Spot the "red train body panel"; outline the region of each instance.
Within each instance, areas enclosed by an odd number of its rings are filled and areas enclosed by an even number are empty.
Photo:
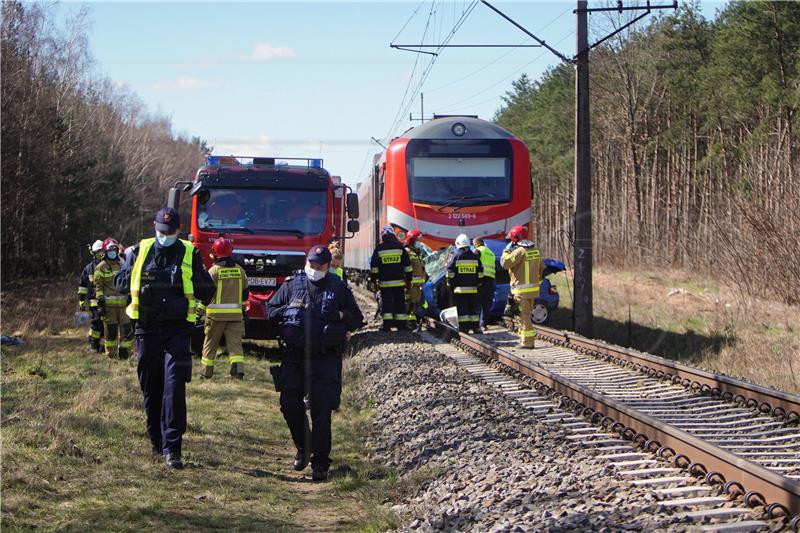
[[[531,219],[531,182],[529,153],[526,144],[505,129],[474,117],[459,116],[455,117],[440,117],[411,129],[392,141],[385,152],[375,158],[371,174],[358,188],[361,230],[348,250],[347,266],[365,270],[382,226],[390,224],[400,232],[417,229],[423,233],[423,242],[434,251],[451,245],[458,234],[465,233],[470,237],[502,238],[511,227],[529,224]]]

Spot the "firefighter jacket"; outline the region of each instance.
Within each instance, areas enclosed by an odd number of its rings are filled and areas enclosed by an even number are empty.
[[[107,259],[103,259],[97,266],[95,270],[94,277],[95,294],[98,299],[103,297],[106,307],[122,307],[127,305],[128,295],[118,292],[114,283],[114,277],[121,267],[119,261]]]
[[[88,301],[91,308],[97,308],[97,303],[95,295],[94,273],[99,261],[93,260],[85,266],[80,276],[78,290],[78,300],[81,304]]]
[[[161,246],[152,238],[143,240],[126,254],[125,262],[115,277],[115,285],[118,291],[131,294],[131,303],[128,307],[127,313],[129,317],[136,320],[136,334],[144,334],[151,331],[188,327],[196,322],[196,301],[208,302],[214,294],[214,285],[202,262],[199,252],[188,241],[179,240],[169,246]]]
[[[507,248],[503,252],[501,258],[501,266],[509,271],[511,283],[511,290],[512,294],[521,298],[534,298],[538,296],[543,266],[541,255],[539,251],[531,241],[520,241],[520,243]]]
[[[478,294],[479,279],[484,276],[483,268],[478,255],[473,252],[468,248],[462,248],[456,250],[447,267],[447,277],[449,286],[452,288],[454,294]]]
[[[495,264],[496,266],[496,256],[488,246],[483,245],[476,248],[476,252],[478,252],[480,256],[480,260],[483,268],[484,277],[494,279],[496,274]]]
[[[412,268],[410,259],[408,254],[401,243],[395,239],[390,239],[377,246],[372,255],[370,263],[372,279],[377,279],[380,288],[404,287],[411,283],[412,277]]]
[[[243,301],[247,299],[249,293],[247,276],[243,268],[229,258],[216,261],[211,267],[208,272],[216,288],[215,295],[208,305],[199,304],[199,307],[204,307],[207,318],[220,321],[238,321],[243,319]]]
[[[412,270],[411,286],[409,290],[409,301],[414,302],[419,302],[421,298],[422,288],[425,281],[425,271],[422,259],[415,249],[408,245],[405,249],[409,257]]]
[[[269,319],[279,323],[279,330],[281,338],[290,352],[301,352],[309,349],[312,356],[324,353],[341,353],[346,341],[348,331],[353,331],[363,324],[363,316],[355,300],[350,287],[335,274],[329,271],[324,278],[316,282],[309,280],[304,272],[299,273],[283,284],[268,302],[267,309]]]

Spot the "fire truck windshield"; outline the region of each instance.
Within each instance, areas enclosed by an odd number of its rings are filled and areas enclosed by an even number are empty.
[[[482,140],[459,140],[411,139],[406,148],[406,168],[410,201],[441,206],[461,207],[475,205],[501,204],[510,201],[512,195],[513,155],[510,144],[505,140],[488,139]]]
[[[267,189],[246,189],[210,188],[208,200],[198,207],[197,223],[200,230],[217,232],[270,233],[295,234],[299,237],[319,234],[324,231],[327,219],[326,191],[318,191]]]

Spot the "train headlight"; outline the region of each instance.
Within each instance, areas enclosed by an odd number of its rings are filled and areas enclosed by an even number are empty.
[[[460,137],[464,135],[467,131],[467,130],[466,126],[462,123],[459,122],[454,124],[451,128],[452,133],[456,136]]]

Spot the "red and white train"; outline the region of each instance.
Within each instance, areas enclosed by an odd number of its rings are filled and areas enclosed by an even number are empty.
[[[436,116],[433,120],[409,130],[392,140],[385,152],[376,156],[370,176],[358,186],[360,213],[360,232],[348,244],[346,263],[348,267],[360,270],[366,269],[372,252],[379,240],[381,226],[392,225],[399,234],[416,228],[423,234],[423,243],[435,251],[449,247],[461,232],[471,237],[502,238],[513,226],[530,224],[531,218],[531,169],[528,149],[522,141],[504,128],[472,116]]]

